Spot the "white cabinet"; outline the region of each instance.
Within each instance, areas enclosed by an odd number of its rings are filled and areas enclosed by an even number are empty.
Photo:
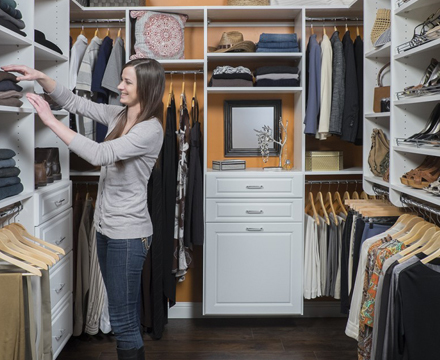
[[[206,226],[204,280],[204,315],[231,315],[302,314],[302,309],[303,209],[303,174],[292,172],[270,174],[260,171],[221,172],[210,171],[206,178],[207,195],[206,204]],[[246,186],[259,187],[250,189]],[[218,184],[228,184],[223,187]]]

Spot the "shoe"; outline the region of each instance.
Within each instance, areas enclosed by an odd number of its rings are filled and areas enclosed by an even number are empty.
[[[408,185],[414,188],[418,189],[422,189],[426,187],[431,183],[437,180],[440,176],[440,159],[436,157],[437,161],[431,168],[423,170],[416,170],[410,178],[408,178]]]
[[[424,135],[436,133],[440,124],[440,103],[438,103],[430,114],[429,119],[425,127],[422,131],[411,136],[403,141],[410,142],[413,140],[417,140],[421,139]]]
[[[405,88],[404,87],[404,92],[408,94],[410,94],[414,91],[422,89],[424,87],[428,86],[429,81],[434,71],[439,64],[439,62],[434,58],[432,58],[430,63],[426,69],[420,83],[417,85],[413,86],[409,86]]]
[[[47,185],[46,166],[46,161],[44,160],[43,162],[34,164],[35,186],[35,189],[38,189],[38,187],[46,186]]]
[[[48,183],[52,183],[55,180],[61,180],[61,171],[59,159],[59,149],[56,147],[49,147],[45,148],[35,148],[35,160],[37,163],[46,160],[47,173]]]
[[[125,350],[127,349],[121,349],[117,348],[117,350],[118,360],[145,360],[145,351],[143,345],[141,348],[137,349],[131,349]]]
[[[55,181],[60,180],[61,180],[62,176],[61,172],[61,168],[59,158],[59,149],[56,147],[52,148],[49,148],[51,153],[50,156],[52,160],[52,174]]]
[[[423,162],[417,168],[413,169],[401,176],[400,180],[402,184],[409,186],[408,180],[412,178],[415,174],[418,171],[422,170],[426,170],[433,167],[438,162],[438,158],[433,156],[427,156]]]
[[[49,152],[47,148],[35,148],[35,163],[41,163],[45,162],[46,166],[46,171],[47,183],[53,183],[54,179],[52,173],[52,162],[50,158],[49,157]]]

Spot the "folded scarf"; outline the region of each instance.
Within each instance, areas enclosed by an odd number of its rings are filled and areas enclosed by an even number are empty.
[[[241,79],[218,79],[212,78],[210,82],[210,86],[213,87],[252,87],[253,85],[253,81]]]
[[[21,182],[21,179],[17,176],[12,176],[14,177],[10,177],[0,178],[0,187],[12,185],[17,184]]]
[[[16,90],[9,90],[7,91],[0,91],[0,99],[15,98],[19,99],[23,97],[23,93],[15,91]]]
[[[17,6],[17,2],[16,4],[15,0],[0,0],[1,2],[6,4],[15,9]]]
[[[219,66],[214,69],[212,77],[216,79],[241,79],[253,81],[253,76],[251,71],[247,68],[242,66],[237,67],[225,66]]]
[[[262,87],[296,87],[300,86],[300,81],[297,79],[285,79],[273,80],[267,79],[263,79],[258,81],[255,83],[255,86]]]
[[[16,155],[16,152],[14,150],[6,148],[0,148],[0,160],[10,159]]]
[[[7,98],[5,99],[0,99],[0,105],[3,106],[21,107],[23,104],[24,103],[20,100],[16,98]]]
[[[18,82],[17,79],[17,77],[13,74],[8,72],[2,71],[0,71],[0,81],[6,80],[10,80],[16,83]]]
[[[298,67],[284,66],[264,66],[256,69],[255,73],[256,77],[257,75],[261,75],[273,73],[289,73],[296,74],[300,73]]]
[[[20,29],[24,29],[25,28],[25,24],[23,20],[19,19],[17,19],[13,17],[1,9],[0,10],[0,17],[10,22],[16,26]]]
[[[16,19],[22,19],[22,15],[21,11],[12,7],[8,4],[1,0],[0,1],[0,9],[4,11],[11,16]]]
[[[273,80],[286,79],[299,79],[299,74],[292,74],[282,73],[279,73],[275,74],[270,74],[258,75],[256,78],[256,80],[269,79]]]
[[[15,167],[10,167],[12,168],[4,168],[0,169],[0,178],[10,177],[17,176],[19,175],[21,171],[19,168]]]
[[[9,159],[0,160],[0,168],[2,168],[15,167],[16,163],[15,159],[11,158]]]
[[[27,35],[27,34],[19,29],[16,25],[9,21],[1,17],[0,18],[0,26],[2,26],[24,37],[28,36]]]

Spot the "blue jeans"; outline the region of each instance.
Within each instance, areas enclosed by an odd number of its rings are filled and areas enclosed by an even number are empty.
[[[109,308],[110,322],[117,341],[117,348],[126,350],[142,348],[143,344],[140,323],[141,277],[144,261],[151,245],[152,236],[146,238],[124,239],[112,239],[104,235],[97,232],[97,247],[98,259],[108,296]]]

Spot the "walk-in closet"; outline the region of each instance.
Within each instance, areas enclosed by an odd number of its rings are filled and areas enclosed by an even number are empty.
[[[440,284],[440,6],[436,0],[191,0],[0,0],[0,360],[232,359],[437,360]],[[142,261],[132,308],[143,345],[135,356],[121,348],[120,319],[116,320],[115,289],[108,279],[120,263],[103,265],[102,238],[142,244]],[[154,59],[163,77],[143,87],[164,86],[161,110],[154,112],[140,100],[155,95],[141,90],[136,65],[124,67],[125,63],[142,64]],[[146,146],[144,135],[134,129],[160,119],[157,134]],[[157,153],[146,152],[151,143],[157,147]],[[131,237],[138,225],[145,232]],[[48,76],[26,81],[35,73]],[[108,236],[107,229],[120,237]]]

